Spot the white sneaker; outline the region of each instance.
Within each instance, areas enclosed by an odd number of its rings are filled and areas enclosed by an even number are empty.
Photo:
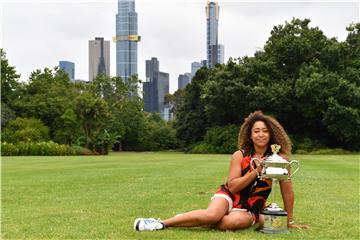
[[[134,230],[137,231],[148,231],[161,230],[165,228],[164,224],[159,220],[157,220],[153,218],[139,218],[134,221]]]

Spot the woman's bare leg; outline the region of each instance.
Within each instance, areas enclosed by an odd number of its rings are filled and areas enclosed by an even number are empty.
[[[264,215],[260,214],[259,217],[259,226],[261,229],[264,225],[265,218]]]
[[[216,226],[218,229],[223,230],[233,230],[244,229],[249,227],[252,226],[253,221],[253,217],[252,216],[249,212],[243,211],[233,211],[228,214],[229,215],[224,216],[221,220]]]
[[[162,221],[166,227],[189,227],[207,225],[212,225],[220,221],[228,212],[228,208],[229,208],[227,200],[223,198],[214,198],[209,204],[208,208],[205,210],[196,210],[184,213]]]

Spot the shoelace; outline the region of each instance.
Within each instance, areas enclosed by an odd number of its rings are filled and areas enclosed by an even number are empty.
[[[157,219],[147,219],[143,221],[145,222],[145,224],[149,226],[149,230],[153,231],[154,230],[156,229],[157,224],[161,224],[162,226],[161,220],[159,219],[155,220]]]

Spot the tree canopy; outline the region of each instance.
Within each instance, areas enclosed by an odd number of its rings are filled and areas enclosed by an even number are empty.
[[[203,69],[196,74],[191,84],[185,89],[183,101],[178,109],[176,122],[177,136],[188,144],[204,140],[205,132],[214,127],[232,124],[240,125],[245,117],[251,112],[259,109],[268,114],[275,116],[295,139],[310,138],[320,142],[325,146],[336,147],[342,147],[346,149],[360,150],[360,94],[359,79],[360,59],[359,48],[360,44],[359,31],[360,24],[352,24],[347,29],[349,33],[345,42],[339,42],[333,38],[327,38],[319,28],[309,27],[310,19],[293,19],[292,21],[274,27],[263,49],[255,53],[253,57],[245,57],[237,59],[230,59],[226,65],[218,65],[213,69]]]

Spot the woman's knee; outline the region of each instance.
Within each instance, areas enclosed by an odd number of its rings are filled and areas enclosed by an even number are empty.
[[[217,226],[218,229],[223,230],[236,230],[248,228],[251,226],[253,221],[251,216],[246,214],[247,215],[241,214],[230,214],[232,215],[225,216]]]
[[[206,213],[205,211],[204,217],[207,223],[211,225],[212,224],[214,224],[218,222],[222,219],[223,215],[222,214],[215,211],[210,210],[206,210]]]
[[[253,220],[251,216],[249,217],[241,217],[243,218],[238,217],[234,224],[233,228],[236,229],[241,229],[250,228],[248,227],[252,226]]]

